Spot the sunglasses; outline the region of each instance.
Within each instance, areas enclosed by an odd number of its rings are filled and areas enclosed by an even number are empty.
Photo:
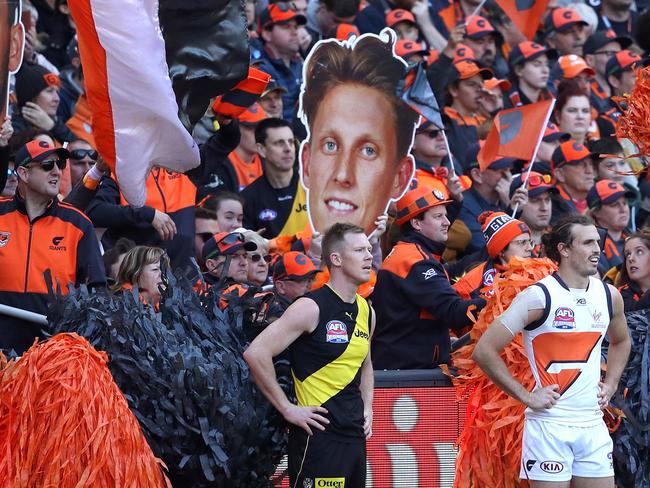
[[[530,175],[528,181],[530,187],[536,187],[538,186],[550,184],[552,180],[550,175],[544,175],[540,176],[536,175]]]
[[[197,233],[194,235],[199,236],[203,243],[207,242],[214,234],[209,232],[204,232],[200,233]]]
[[[418,134],[423,134],[427,135],[430,139],[435,139],[441,132],[441,130],[438,130],[433,129],[429,130],[419,131]]]
[[[231,245],[236,243],[239,242],[245,242],[245,240],[243,234],[239,233],[230,233],[222,238],[216,243],[220,244]]]
[[[7,178],[16,177],[17,177],[17,170],[14,168],[8,168],[7,171]]]
[[[262,255],[257,253],[249,256],[251,260],[251,261],[255,263],[260,261],[262,258],[266,263],[270,263],[272,261],[272,257],[270,254]]]
[[[36,164],[40,165],[40,167],[43,171],[48,172],[52,171],[55,165],[61,170],[65,169],[67,164],[67,160],[57,159],[52,159],[39,162],[33,162]]]
[[[80,160],[88,157],[94,161],[98,160],[98,153],[96,150],[88,149],[78,149],[70,151],[70,158],[76,160]]]

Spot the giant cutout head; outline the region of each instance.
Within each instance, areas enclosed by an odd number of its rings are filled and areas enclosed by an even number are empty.
[[[21,16],[20,0],[0,0],[0,125],[4,119],[7,112],[9,79],[10,74],[17,72],[21,65],[24,45],[24,29],[20,20]]]
[[[374,229],[377,217],[385,213],[391,200],[398,200],[407,188],[414,172],[414,163],[409,153],[413,141],[418,115],[402,100],[400,91],[406,71],[406,63],[394,54],[395,33],[387,28],[380,36],[368,34],[346,42],[330,39],[318,42],[305,62],[299,112],[309,133],[300,150],[300,166],[303,185],[308,193],[308,209],[312,227],[315,231],[323,233],[336,222],[355,223],[369,233]]]

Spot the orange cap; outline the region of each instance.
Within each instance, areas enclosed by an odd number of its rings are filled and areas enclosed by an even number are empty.
[[[569,8],[557,8],[552,11],[552,13],[546,18],[545,29],[547,36],[550,32],[555,31],[562,32],[577,24],[588,25],[588,24],[579,14],[576,10]]]
[[[385,20],[387,26],[392,27],[398,23],[406,21],[416,25],[416,22],[414,16],[410,11],[403,9],[394,9],[389,11],[386,15]]]
[[[574,54],[561,56],[558,60],[558,64],[562,72],[562,77],[568,79],[575,78],[584,72],[590,77],[594,77],[596,74],[595,70],[589,66],[583,58]]]
[[[499,79],[494,77],[484,81],[484,88],[487,90],[493,90],[498,87],[503,91],[508,91],[512,88],[512,84],[508,80],[504,79]]]
[[[448,191],[443,181],[437,178],[429,180],[430,185],[420,185],[413,189],[411,189],[396,203],[397,211],[395,223],[398,225],[402,225],[412,218],[424,212],[430,208],[441,205],[445,205],[451,202]]]
[[[587,200],[588,206],[592,209],[600,205],[612,203],[623,197],[627,199],[634,199],[636,195],[633,191],[627,189],[618,183],[608,179],[604,179],[597,182],[589,191],[587,195]]]
[[[428,55],[429,51],[423,43],[407,40],[400,39],[396,41],[395,48],[395,53],[406,60],[411,56],[417,54],[424,56]]]
[[[457,63],[464,60],[476,61],[476,56],[472,48],[464,44],[460,43],[454,51],[453,64]]]
[[[462,60],[452,65],[449,77],[449,82],[452,82],[460,80],[465,80],[473,77],[479,75],[485,80],[493,77],[494,73],[489,68],[482,68],[475,62],[468,60]]]
[[[487,35],[493,34],[497,34],[497,32],[490,22],[485,18],[479,15],[473,15],[469,20],[466,25],[466,37],[473,39],[478,39]]]
[[[572,164],[577,163],[588,157],[593,155],[584,145],[572,139],[560,144],[554,151],[551,158],[551,162],[552,170],[568,164]]]
[[[360,36],[360,31],[355,25],[346,23],[339,23],[328,32],[327,38],[334,38],[341,41],[348,40],[355,35],[356,37]]]
[[[262,107],[257,102],[246,109],[238,118],[241,124],[254,125],[267,118],[266,114]]]
[[[648,66],[648,62],[647,58],[643,58],[636,53],[628,49],[624,49],[617,53],[608,60],[605,71],[607,76],[608,76],[631,69],[638,65]]]

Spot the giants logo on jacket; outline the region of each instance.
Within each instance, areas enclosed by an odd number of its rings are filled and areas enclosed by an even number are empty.
[[[340,321],[336,320],[332,320],[326,324],[326,342],[331,343],[345,343],[349,342],[346,324]]]

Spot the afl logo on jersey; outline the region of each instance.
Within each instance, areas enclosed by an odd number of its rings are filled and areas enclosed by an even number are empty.
[[[338,320],[334,320],[327,323],[325,327],[326,329],[326,342],[331,343],[348,343],[349,341],[346,324]]]
[[[572,309],[565,307],[561,307],[555,310],[555,317],[552,325],[556,328],[566,330],[571,329],[575,329],[576,325],[575,324],[574,313]]]

